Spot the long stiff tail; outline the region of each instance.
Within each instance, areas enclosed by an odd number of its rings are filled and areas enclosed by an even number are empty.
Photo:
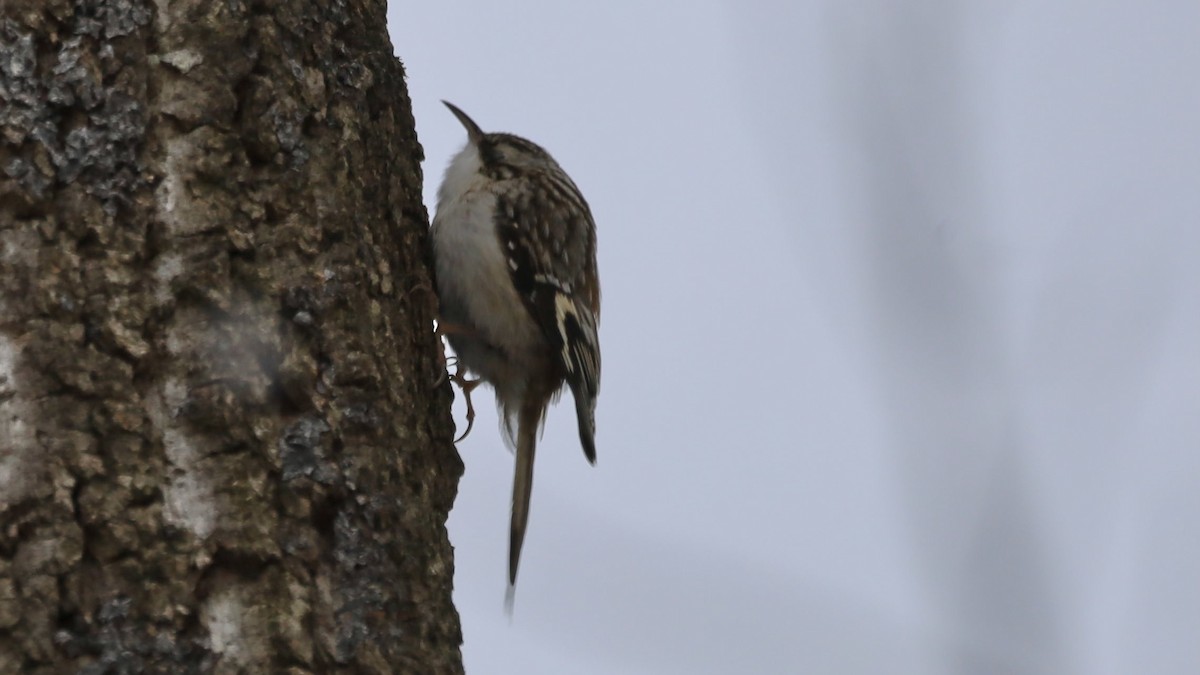
[[[510,535],[509,570],[509,588],[515,586],[518,568],[530,510],[536,443],[542,417],[545,411],[545,402],[529,396],[522,404],[518,414],[515,471],[513,490]]]

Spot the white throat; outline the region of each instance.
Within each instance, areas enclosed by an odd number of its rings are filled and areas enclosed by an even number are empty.
[[[446,170],[444,178],[438,192],[439,207],[460,198],[467,192],[483,183],[483,177],[479,174],[482,165],[477,147],[472,143],[468,142],[464,148],[453,157]]]

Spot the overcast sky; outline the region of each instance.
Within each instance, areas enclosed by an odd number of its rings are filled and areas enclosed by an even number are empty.
[[[570,404],[553,408],[539,452],[531,516],[513,619],[503,613],[512,464],[484,389],[474,433],[458,447],[467,467],[450,521],[467,670],[472,673],[1098,673],[1200,673],[1200,156],[1200,4],[1192,1],[812,2],[393,2],[389,29],[405,67],[426,162],[426,203],[433,214],[437,182],[466,133],[439,100],[458,104],[486,130],[517,132],[547,147],[582,188],[598,223],[604,365],[594,469],[582,457]]]

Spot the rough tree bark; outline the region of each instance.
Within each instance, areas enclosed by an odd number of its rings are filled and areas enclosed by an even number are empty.
[[[453,558],[444,525],[462,468],[452,442],[448,384],[434,385],[438,367],[426,249],[427,215],[421,200],[421,158],[400,64],[391,55],[382,0],[4,0],[0,7],[0,673],[461,672],[459,621],[451,602]]]

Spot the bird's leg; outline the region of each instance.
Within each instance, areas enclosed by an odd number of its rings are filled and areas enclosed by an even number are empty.
[[[470,394],[481,382],[480,377],[473,380],[466,377],[461,359],[456,356],[452,357],[456,369],[453,375],[449,375],[448,370],[450,360],[445,357],[443,349],[442,356],[443,368],[434,386],[439,386],[444,378],[449,376],[450,381],[457,385],[463,393],[467,408],[467,418],[468,426],[461,436],[455,440],[455,444],[465,439],[472,429],[475,416],[475,412]],[[436,332],[439,337],[450,334],[474,334],[475,330],[465,325],[439,321]]]
[[[475,334],[474,330],[464,325],[446,322],[440,319],[435,330],[435,335],[440,343],[443,336],[453,334]],[[452,359],[456,365],[459,360],[456,356],[448,359],[445,355],[445,348],[444,343],[438,355],[438,374],[433,383],[433,387],[439,387],[448,375],[448,368]]]
[[[447,378],[449,374],[448,369],[451,365],[457,365],[459,360],[457,356],[445,357],[444,347],[438,357],[439,365],[438,372],[432,385],[435,388],[440,387]]]
[[[457,365],[455,373],[450,377],[451,381],[458,385],[463,394],[467,408],[466,417],[468,424],[467,428],[459,438],[455,440],[455,444],[465,439],[472,429],[475,417],[475,413],[471,397],[471,392],[482,382],[482,378],[468,379],[463,373],[463,367],[461,361],[457,361]]]

